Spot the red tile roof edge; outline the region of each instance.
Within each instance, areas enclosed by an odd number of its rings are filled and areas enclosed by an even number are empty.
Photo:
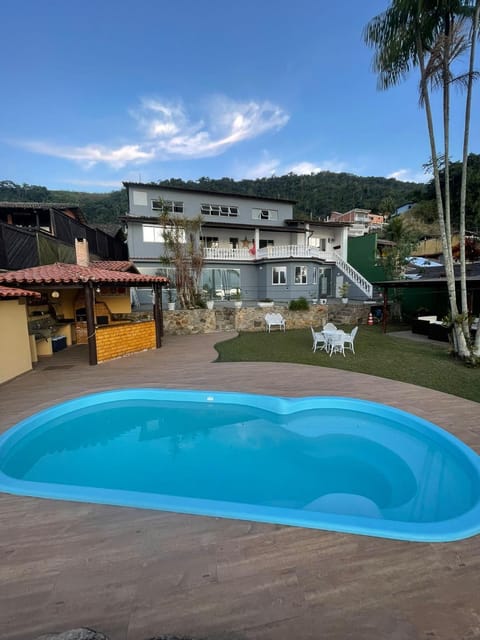
[[[12,298],[25,297],[40,298],[41,296],[40,292],[25,290],[20,288],[14,287],[6,287],[0,285],[0,298]]]
[[[169,283],[168,278],[161,276],[153,276],[90,266],[86,267],[75,264],[56,263],[51,265],[46,265],[20,270],[0,273],[0,283],[23,284],[85,284],[89,282],[100,283],[121,283],[125,285],[139,283]]]

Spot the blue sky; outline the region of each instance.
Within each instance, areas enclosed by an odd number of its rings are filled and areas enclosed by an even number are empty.
[[[418,106],[416,77],[387,92],[378,92],[371,67],[372,51],[363,43],[362,29],[369,20],[388,6],[387,0],[338,0],[328,3],[323,0],[243,0],[237,3],[230,0],[84,0],[74,3],[63,0],[3,0],[2,5],[2,37],[0,43],[4,92],[0,105],[0,178],[58,189],[108,191],[120,187],[122,180],[147,181],[176,177],[186,179],[230,177],[240,179],[326,170],[417,180],[427,179],[421,167],[430,157],[424,114]],[[452,159],[461,157],[462,95],[454,93]],[[470,151],[479,152],[479,103],[474,101]]]

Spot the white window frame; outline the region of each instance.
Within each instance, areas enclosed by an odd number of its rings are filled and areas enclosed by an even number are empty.
[[[184,210],[184,203],[181,201],[176,201],[157,199],[151,199],[151,206],[152,210],[156,211],[160,211],[168,213],[178,213],[183,214]]]
[[[234,217],[238,216],[238,206],[232,205],[202,203],[200,209],[202,215],[220,216],[227,217]]]
[[[164,236],[164,232],[167,227],[160,225],[154,225],[142,224],[143,240],[144,243],[158,243],[163,244],[165,243]],[[185,243],[186,239],[184,230],[179,230],[179,240],[181,243]]]
[[[308,280],[308,267],[305,265],[304,265],[295,266],[294,284],[297,285],[303,285],[307,284]]]
[[[278,210],[271,209],[257,208],[252,208],[252,219],[257,220],[271,220],[278,221]]]
[[[287,266],[272,266],[272,285],[276,286],[287,285]],[[281,277],[283,273],[283,278]]]

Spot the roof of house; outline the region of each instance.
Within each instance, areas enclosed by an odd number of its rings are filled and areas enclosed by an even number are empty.
[[[14,298],[25,297],[38,298],[42,295],[39,292],[26,290],[20,288],[14,287],[6,287],[0,285],[0,298]]]
[[[189,192],[217,196],[224,196],[235,197],[253,200],[260,200],[296,204],[296,200],[253,194],[249,194],[234,192],[225,192],[210,190],[199,188],[194,188],[175,186],[168,186],[155,183],[123,182],[123,185],[127,188],[132,187],[151,188],[176,192]]]
[[[92,261],[91,266],[96,268],[110,270],[135,273],[140,273],[134,263],[130,261]]]
[[[304,233],[304,228],[307,224],[311,227],[350,227],[350,223],[331,221],[324,221],[320,220],[312,221],[292,219],[287,219],[284,226],[277,226],[269,225],[261,226],[261,228],[270,231],[285,231],[287,226],[289,231],[295,231],[295,227],[302,227],[300,232]],[[206,219],[202,220],[202,226],[245,229],[253,230],[260,226],[254,222],[242,223],[232,222],[230,217],[227,222],[223,219]],[[144,223],[149,224],[160,224],[158,216],[143,216],[125,215],[120,218],[127,223],[132,222],[140,224]]]
[[[74,264],[56,263],[50,265],[46,265],[19,270],[0,273],[0,283],[45,285],[50,284],[68,284],[66,285],[93,283],[112,283],[127,286],[134,286],[138,284],[169,283],[168,278],[161,276],[153,276],[136,273],[130,273],[116,269],[101,268],[91,265],[87,267]]]
[[[110,236],[114,238],[121,232],[123,232],[122,225],[117,224],[113,223],[97,223],[92,226],[97,229]]]
[[[446,286],[447,282],[445,271],[445,265],[424,268],[426,267],[419,267],[410,269],[407,278],[399,280],[379,281],[372,283],[378,286],[404,288],[409,287],[425,287],[439,285]],[[467,264],[466,278],[468,283],[476,289],[480,286],[480,262]],[[455,279],[458,283],[460,280],[460,265],[454,265]]]

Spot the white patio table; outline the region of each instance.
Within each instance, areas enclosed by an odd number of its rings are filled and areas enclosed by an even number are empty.
[[[344,330],[326,331],[324,329],[323,333],[326,341],[326,345],[325,350],[330,354],[339,352],[344,354],[344,346],[343,346],[345,334]]]

